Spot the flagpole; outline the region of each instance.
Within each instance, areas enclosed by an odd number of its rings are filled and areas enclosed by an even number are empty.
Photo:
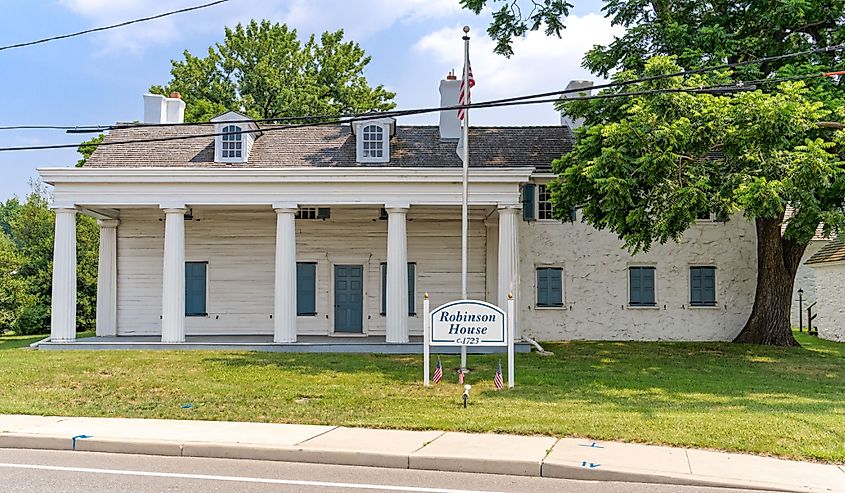
[[[463,163],[462,182],[462,244],[461,259],[462,281],[462,299],[468,299],[467,278],[468,234],[468,178],[469,156],[468,127],[469,129],[469,108],[463,107],[463,140],[462,159]],[[470,30],[469,26],[463,26],[464,54],[465,54],[463,74],[463,81],[464,87],[462,105],[466,106],[469,100],[470,86],[468,73],[469,67],[469,38],[468,34]],[[467,350],[466,345],[461,345],[461,369],[466,369],[467,361]]]

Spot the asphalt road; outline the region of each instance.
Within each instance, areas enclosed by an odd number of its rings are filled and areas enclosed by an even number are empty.
[[[99,493],[116,492],[139,493],[182,492],[201,493],[230,492],[279,492],[326,493],[344,492],[373,493],[534,493],[547,492],[670,493],[724,493],[736,490],[609,482],[591,482],[509,476],[291,463],[240,460],[189,458],[79,452],[0,449],[0,491],[7,493]]]

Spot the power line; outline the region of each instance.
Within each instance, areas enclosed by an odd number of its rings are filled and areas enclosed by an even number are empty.
[[[165,17],[178,14],[202,9],[231,1],[229,0],[217,0],[204,4],[167,12],[147,17],[127,21],[116,24],[95,28],[68,34],[54,36],[37,40],[4,46],[0,46],[0,51],[17,48],[35,45],[97,32],[109,30]]]
[[[349,123],[370,120],[387,116],[406,116],[443,111],[455,111],[460,108],[471,109],[479,109],[558,102],[559,98],[513,101],[496,100],[469,104],[392,111],[388,112],[359,114],[351,117],[333,117],[325,121],[267,127],[254,130],[245,130],[224,133],[228,135],[259,133]],[[735,85],[718,85],[684,88],[673,88],[626,92],[579,97],[578,100],[604,99],[658,94],[687,93],[711,94],[716,92],[753,90],[756,84],[766,84],[824,76],[819,73],[779,78],[754,80]],[[174,141],[223,136],[223,132],[210,133],[115,141],[106,141],[92,145],[102,146]],[[77,148],[85,143],[77,144],[59,144],[0,148],[0,152]],[[255,122],[255,120],[248,120],[245,122]],[[135,128],[130,126],[122,128]]]
[[[488,101],[484,104],[492,104],[527,100],[590,91],[626,86],[644,82],[650,82],[670,78],[699,74],[714,71],[798,57],[824,52],[837,51],[845,49],[845,43],[831,46],[767,57],[702,68],[615,82],[610,82],[593,86],[589,88],[565,89]],[[207,122],[167,123],[143,123],[100,125],[85,126],[81,125],[66,126],[38,125],[0,127],[0,130],[15,130],[31,128],[66,130],[70,133],[95,133],[109,130],[125,128],[181,126],[192,126],[214,123]],[[361,114],[324,115],[234,120],[229,123],[269,123],[299,121],[311,121],[325,119],[350,118],[361,116]],[[391,111],[372,113],[374,118],[378,116],[391,116]],[[822,74],[812,74],[812,78],[819,75],[832,75],[836,72],[829,72]],[[762,79],[754,82],[763,83],[767,80],[771,81],[780,79]],[[441,107],[431,109],[431,111],[441,111]],[[468,104],[468,109],[476,106]]]

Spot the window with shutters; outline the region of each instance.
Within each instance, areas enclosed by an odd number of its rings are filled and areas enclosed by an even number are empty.
[[[656,306],[655,289],[655,268],[650,266],[636,266],[634,267],[629,267],[629,305],[634,307],[641,306]]]
[[[551,198],[551,194],[546,185],[537,185],[537,218],[540,220],[554,220]]]
[[[407,283],[408,289],[408,316],[416,316],[415,305],[415,289],[416,263],[412,262],[408,262],[408,279]],[[387,264],[383,261],[380,265],[381,289],[381,304],[380,315],[385,316],[386,314],[387,298]]]
[[[297,262],[296,281],[296,297],[297,316],[317,316],[316,303],[316,272],[317,262]]]
[[[716,287],[715,276],[716,268],[712,266],[695,266],[690,268],[690,306],[716,306]]]
[[[536,270],[537,280],[536,307],[563,307],[563,278],[562,274],[563,270],[561,267],[538,267]]]
[[[207,316],[207,262],[185,262],[185,316]]]

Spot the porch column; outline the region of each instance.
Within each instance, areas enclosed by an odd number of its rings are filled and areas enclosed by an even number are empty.
[[[408,318],[408,267],[406,227],[406,215],[409,205],[385,207],[388,214],[387,276],[386,295],[386,343],[407,343],[409,339]]]
[[[71,207],[59,207],[55,209],[55,231],[52,280],[51,317],[51,340],[57,342],[73,342],[76,338],[77,266],[76,243],[76,209]]]
[[[100,337],[117,335],[117,317],[116,296],[117,292],[116,237],[116,231],[119,221],[114,219],[97,220],[99,227],[99,248],[96,311],[96,335]]]
[[[184,216],[187,211],[185,207],[168,207],[163,209],[165,216],[165,230],[164,253],[162,315],[162,343],[180,343],[185,341],[185,261]]]
[[[508,293],[512,293],[518,301],[519,273],[519,249],[518,218],[519,206],[513,205],[500,205],[498,209],[499,215],[498,242],[498,304],[503,310],[507,309]],[[515,319],[513,338],[518,338],[519,329]]]
[[[296,320],[297,312],[296,301],[297,297],[296,276],[296,255],[295,214],[298,208],[294,205],[282,207],[273,206],[277,216],[275,260],[274,328],[274,342],[281,343],[291,343],[296,342],[297,336]]]

